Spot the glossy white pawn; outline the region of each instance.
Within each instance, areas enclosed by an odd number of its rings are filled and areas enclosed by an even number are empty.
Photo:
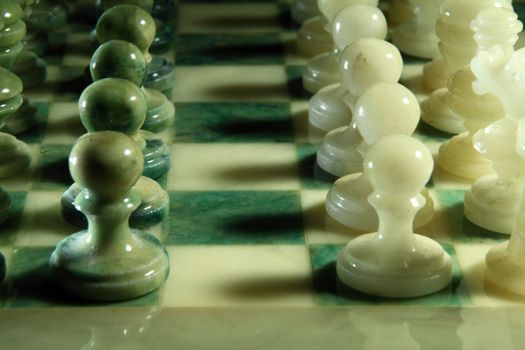
[[[400,84],[382,82],[375,85],[363,93],[356,103],[356,112],[351,132],[356,133],[361,141],[354,149],[355,154],[361,156],[361,162],[358,166],[355,160],[355,173],[340,177],[328,192],[325,205],[327,213],[336,221],[348,227],[358,230],[368,232],[376,230],[378,226],[378,218],[376,212],[367,200],[373,190],[368,177],[366,173],[361,172],[363,167],[362,156],[366,153],[368,148],[384,137],[390,135],[411,135],[416,129],[419,119],[419,108],[416,97],[407,89]],[[422,193],[427,200],[425,206],[418,214],[415,223],[416,227],[423,226],[431,220],[433,215],[433,203],[425,188]],[[340,152],[344,151],[346,147],[341,147]],[[348,145],[347,149],[354,145]]]
[[[410,0],[413,7],[414,16],[409,20],[404,22],[393,29],[392,34],[393,42],[401,52],[417,57],[424,58],[434,58],[440,53],[437,46],[438,39],[435,33],[435,23],[438,17],[439,9],[442,0]]]
[[[322,89],[312,97],[309,103],[309,133],[311,143],[316,144],[327,132],[350,124],[355,101],[366,89],[381,81],[390,82],[397,82],[401,76],[403,65],[401,55],[395,46],[381,39],[365,38],[352,43],[343,50],[339,62],[339,70],[343,82],[330,85]]]
[[[330,29],[330,24],[337,12],[350,5],[358,3],[367,4],[377,6],[379,0],[319,0],[315,3],[320,15],[310,18],[303,23],[300,29],[297,33],[296,46],[298,51],[304,55],[310,57],[330,51],[334,45]]]
[[[412,224],[415,214],[424,204],[425,198],[419,193],[430,177],[433,167],[432,155],[422,143],[408,136],[400,135],[391,135],[382,139],[372,146],[364,160],[365,171],[370,178],[374,191],[368,199],[376,210],[379,217],[379,227],[377,232],[360,236],[350,241],[337,257],[337,275],[341,281],[355,289],[368,294],[394,298],[415,297],[430,294],[440,290],[450,283],[452,276],[452,267],[451,260],[440,244],[429,238],[413,233]]]
[[[331,32],[335,47],[333,50],[316,56],[309,60],[306,68],[303,74],[303,87],[311,93],[315,93],[323,87],[340,81],[340,77],[338,67],[338,58],[341,51],[349,44],[359,39],[369,37],[382,39],[385,38],[387,31],[386,19],[380,10],[375,6],[360,4],[355,4],[344,8],[336,14],[331,24]]]

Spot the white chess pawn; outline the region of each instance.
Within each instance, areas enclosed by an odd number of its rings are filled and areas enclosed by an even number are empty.
[[[451,76],[448,82],[448,93],[446,101],[452,110],[464,120],[464,126],[468,131],[454,137],[442,145],[439,151],[438,166],[448,172],[458,176],[474,180],[482,176],[493,173],[492,163],[474,149],[472,138],[475,133],[495,121],[502,118],[505,113],[499,99],[493,95],[489,94],[478,95],[471,89],[475,78],[469,66],[465,66]],[[475,33],[474,37],[480,51],[488,49],[495,44],[502,43],[502,49],[511,55],[514,50],[513,46],[518,41],[518,34],[523,29],[516,13],[510,9],[504,8],[491,8],[481,10],[471,26]],[[498,35],[489,34],[497,31]]]
[[[433,293],[448,285],[452,277],[452,267],[451,260],[440,244],[429,238],[413,233],[412,224],[415,214],[424,204],[425,198],[419,193],[430,177],[433,166],[432,155],[422,143],[408,136],[402,135],[391,135],[383,138],[370,148],[364,160],[364,166],[372,184],[374,192],[370,195],[369,200],[376,210],[379,217],[379,227],[377,232],[360,236],[350,241],[337,257],[337,275],[341,281],[355,289],[368,294],[389,297],[414,297]]]
[[[294,0],[290,6],[290,11],[292,19],[299,23],[302,23],[309,19],[316,17],[320,14],[317,4],[317,0]]]
[[[392,82],[397,82],[401,76],[403,65],[401,55],[395,46],[383,40],[372,38],[364,38],[349,45],[342,51],[339,62],[339,70],[343,82],[330,85],[325,87],[312,97],[309,103],[309,126],[310,142],[314,143],[327,132],[350,124],[355,100],[368,88],[381,81]]]
[[[309,60],[306,68],[303,74],[303,85],[306,90],[314,94],[323,87],[340,81],[340,77],[338,67],[338,57],[341,51],[349,44],[359,39],[370,37],[382,39],[386,37],[387,29],[386,20],[380,9],[375,6],[360,4],[355,4],[344,8],[335,15],[331,24],[331,32],[335,47],[332,51],[318,55]]]
[[[477,225],[493,231],[504,233],[510,233],[514,224],[525,181],[525,163],[521,157],[516,154],[515,147],[516,141],[521,135],[516,132],[519,124],[518,120],[525,117],[525,87],[523,83],[525,75],[525,49],[518,50],[511,55],[503,50],[501,46],[497,45],[486,51],[480,51],[471,64],[471,69],[477,80],[473,86],[475,92],[481,94],[490,93],[499,98],[506,113],[505,117],[491,124],[474,135],[474,147],[493,163],[495,174],[487,175],[476,180],[465,194],[464,203],[464,209],[465,215],[469,220]]]
[[[390,0],[386,13],[388,21],[389,28],[393,28],[403,23],[412,19],[414,15],[413,7],[410,0]]]
[[[436,23],[436,34],[439,39],[438,48],[441,53],[423,68],[423,83],[425,87],[430,93],[446,87],[447,81],[450,75],[457,70],[468,64],[476,52],[477,46],[473,38],[473,32],[470,26],[471,21],[474,19],[480,10],[486,7],[501,7],[512,8],[509,0],[445,0],[441,5],[438,19]],[[454,122],[457,118],[453,112],[446,108],[446,103],[443,101],[446,97],[446,92],[442,91],[434,97],[438,101],[432,101],[432,106],[428,106],[429,110],[427,114],[441,115],[445,120],[449,119]],[[461,121],[457,121],[453,131],[451,127],[443,129],[438,126],[439,129],[452,132],[456,131],[463,132]]]
[[[435,58],[439,53],[437,45],[438,39],[435,33],[435,23],[438,17],[439,9],[442,0],[409,0],[413,7],[414,16],[409,20],[404,22],[393,29],[392,34],[393,42],[401,52],[417,57],[424,58]]]
[[[337,12],[350,5],[359,3],[374,6],[378,6],[378,0],[317,0],[316,6],[320,14],[312,18],[307,19],[302,25],[300,29],[297,33],[296,46],[299,52],[308,57],[312,57],[332,50],[334,44],[330,30],[330,24]]]
[[[359,158],[361,162],[355,173],[344,176],[338,179],[327,194],[325,206],[328,215],[338,222],[348,227],[362,231],[372,231],[378,228],[378,218],[376,212],[367,200],[373,189],[367,174],[362,172],[363,163],[362,156],[366,153],[368,148],[384,137],[391,135],[411,135],[416,129],[419,119],[419,107],[417,99],[408,89],[397,83],[380,82],[364,92],[358,100],[355,107],[354,127],[349,129],[360,136],[361,143],[357,144],[357,137],[354,141],[357,145],[353,150],[361,158],[356,157],[355,164]],[[433,203],[425,188],[422,193],[426,199],[425,208],[418,213],[415,223],[415,227],[423,226],[431,220],[433,215]],[[350,149],[352,145],[348,145],[345,149]],[[344,151],[345,147],[341,147],[340,152]]]

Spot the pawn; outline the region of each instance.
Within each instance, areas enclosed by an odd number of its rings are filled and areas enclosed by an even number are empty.
[[[141,158],[144,162],[142,168],[145,174],[145,167],[150,165],[143,154],[149,156],[147,144],[139,131],[146,113],[146,101],[143,93],[136,85],[127,80],[115,78],[107,78],[96,81],[86,88],[81,95],[79,101],[80,118],[87,131],[91,133],[104,130],[110,130],[122,132],[134,139],[143,155]],[[167,193],[153,180],[145,176],[141,176],[134,188],[141,197],[142,202],[138,209],[131,214],[131,221],[134,227],[147,227],[159,223],[167,215],[169,200]],[[85,226],[85,219],[75,207],[74,200],[82,188],[79,184],[75,183],[64,192],[61,199],[62,209],[62,214],[67,221],[78,226]]]
[[[3,190],[4,189],[0,188],[0,224],[4,223],[9,217],[9,212],[11,204],[11,199],[8,193]]]
[[[341,51],[349,44],[362,38],[375,38],[382,39],[386,36],[387,30],[386,20],[380,9],[375,6],[359,4],[354,4],[343,9],[336,14],[331,24],[331,31],[335,46],[333,50],[316,56],[309,60],[306,68],[303,74],[303,85],[306,90],[312,93],[315,93],[325,86],[339,82],[341,78],[339,74],[338,65],[338,58]]]
[[[154,236],[144,232],[130,230],[128,222],[131,212],[140,205],[140,197],[133,188],[142,173],[143,164],[142,153],[136,142],[126,135],[112,131],[102,131],[87,134],[80,137],[70,153],[69,162],[71,176],[83,189],[75,200],[75,205],[88,217],[88,228],[66,238],[59,243],[50,258],[51,273],[65,290],[77,296],[88,299],[102,301],[124,300],[141,296],[159,288],[165,281],[169,270],[168,256],[161,244]]]
[[[430,59],[436,57],[439,53],[437,45],[438,39],[435,33],[435,25],[438,15],[439,6],[442,0],[431,1],[427,0],[411,0],[414,14],[411,19],[404,22],[393,29],[392,36],[394,45],[402,52],[411,56]]]
[[[18,140],[13,136],[6,133],[0,132],[0,178],[10,177],[19,173],[27,169],[31,162],[30,151],[26,144]],[[22,83],[19,78],[6,69],[0,67],[0,129],[4,124],[18,109],[23,104],[23,99],[21,95],[22,89]]]
[[[113,39],[128,41],[137,46],[143,54],[148,64],[146,78],[144,81],[144,87],[153,89],[163,92],[169,99],[172,89],[175,84],[175,71],[174,64],[161,56],[151,55],[148,51],[155,37],[155,26],[154,21],[150,14],[138,6],[130,5],[117,5],[104,12],[97,23],[96,30],[96,34],[97,38],[101,44]]]
[[[386,14],[388,21],[389,28],[394,28],[400,25],[413,19],[414,15],[414,9],[412,4],[410,0],[390,0]]]
[[[391,135],[383,138],[370,148],[364,160],[364,167],[373,187],[373,192],[368,199],[375,209],[379,218],[379,231],[357,237],[348,243],[337,257],[337,274],[340,280],[352,288],[365,293],[385,297],[401,298],[422,296],[436,292],[448,285],[452,277],[452,267],[451,260],[440,244],[429,238],[413,233],[412,225],[416,212],[424,206],[425,200],[420,193],[431,174],[433,166],[432,155],[422,143],[406,135]]]
[[[92,56],[90,64],[90,70],[91,76],[94,81],[110,77],[125,79],[135,83],[138,87],[142,86],[146,72],[147,64],[141,52],[136,46],[129,42],[120,40],[110,40],[99,47]],[[142,128],[149,131],[158,132],[164,130],[173,123],[175,111],[174,105],[159,91],[147,88],[142,88],[147,102],[148,109],[145,121]],[[160,141],[164,149],[167,147]],[[159,176],[149,176],[155,178]],[[154,153],[160,153],[156,151]]]
[[[339,71],[343,82],[330,85],[322,89],[309,100],[309,134],[311,143],[317,144],[319,138],[324,137],[327,132],[350,124],[355,101],[366,89],[381,81],[397,82],[401,76],[403,65],[401,55],[395,46],[383,40],[372,38],[360,39],[349,45],[342,52],[339,61]]]
[[[320,15],[319,9],[317,5],[317,0],[294,0],[291,5],[290,11],[292,19],[298,23],[302,23],[309,19],[313,18]]]
[[[348,227],[362,231],[373,231],[378,229],[378,218],[374,209],[367,200],[373,190],[370,180],[366,172],[362,172],[363,158],[369,147],[388,135],[412,135],[416,128],[419,120],[419,107],[417,99],[408,89],[397,83],[380,82],[365,91],[358,100],[356,104],[356,112],[354,116],[355,132],[360,136],[362,141],[354,148],[361,156],[361,166],[356,172],[343,176],[336,181],[328,193],[325,206],[328,215],[338,222]],[[419,212],[414,223],[415,228],[425,225],[433,218],[433,203],[425,187],[422,193],[426,200],[425,204]],[[343,146],[339,145],[341,152],[353,145]]]

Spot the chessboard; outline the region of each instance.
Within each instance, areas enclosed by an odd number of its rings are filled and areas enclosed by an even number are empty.
[[[309,95],[302,90],[301,75],[307,59],[296,54],[294,39],[299,25],[292,22],[287,0],[181,0],[173,23],[177,33],[173,46],[164,56],[175,61],[177,83],[171,98],[177,108],[174,125],[160,134],[171,148],[172,168],[160,182],[170,195],[169,218],[147,231],[160,238],[170,256],[170,273],[165,285],[159,290],[137,299],[115,303],[95,303],[77,299],[60,290],[48,272],[48,259],[58,241],[79,230],[62,220],[59,198],[72,181],[67,166],[68,154],[78,137],[85,132],[78,116],[79,83],[90,60],[92,23],[71,17],[65,48],[47,54],[48,81],[24,92],[38,106],[38,125],[17,137],[29,145],[34,159],[29,170],[18,176],[0,181],[13,200],[9,221],[0,226],[0,251],[6,256],[8,275],[0,294],[0,348],[5,349],[207,349],[238,348],[307,349],[334,348],[395,349],[523,349],[525,298],[502,291],[485,280],[485,253],[508,236],[478,228],[463,217],[463,194],[469,182],[435,171],[428,187],[437,211],[431,223],[416,230],[440,242],[453,259],[453,281],[448,287],[430,296],[408,299],[390,299],[367,296],[343,286],[336,278],[335,257],[342,247],[360,232],[350,231],[325,218],[324,199],[332,182],[315,174],[315,146],[309,143],[307,113]],[[425,61],[404,56],[405,68],[401,82],[421,97],[421,68]],[[416,136],[436,155],[439,145],[452,136],[420,124]]]

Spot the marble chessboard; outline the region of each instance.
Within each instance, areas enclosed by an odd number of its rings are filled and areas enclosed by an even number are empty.
[[[294,40],[298,27],[290,18],[288,2],[276,0],[181,0],[176,12],[176,41],[165,57],[175,58],[177,83],[172,96],[176,109],[175,124],[161,135],[171,145],[172,169],[160,182],[170,195],[169,218],[149,231],[160,239],[170,255],[170,274],[162,289],[137,299],[116,303],[92,303],[71,297],[59,289],[48,272],[48,259],[58,241],[79,230],[62,220],[59,203],[62,193],[71,182],[67,166],[68,151],[84,131],[78,115],[77,105],[83,73],[89,61],[91,24],[74,18],[70,21],[65,48],[43,56],[48,64],[48,79],[44,84],[24,92],[38,105],[39,124],[18,137],[29,144],[34,159],[31,168],[23,174],[0,182],[13,199],[11,218],[0,227],[0,250],[7,258],[8,276],[0,295],[0,349],[223,349],[321,349],[383,349],[395,347],[401,349],[524,349],[525,298],[504,292],[485,281],[485,255],[490,248],[509,237],[472,225],[463,215],[463,194],[469,182],[435,171],[428,188],[437,208],[431,223],[417,230],[441,243],[453,259],[453,282],[436,294],[412,299],[385,299],[361,294],[337,283],[335,267],[336,254],[356,233],[325,219],[324,199],[332,181],[315,171],[315,147],[309,143],[307,113],[309,95],[301,87],[301,72],[307,60],[295,53]],[[422,61],[404,56],[405,68],[401,82],[423,97],[420,85]],[[451,136],[421,124],[415,135],[436,154],[439,145]]]

